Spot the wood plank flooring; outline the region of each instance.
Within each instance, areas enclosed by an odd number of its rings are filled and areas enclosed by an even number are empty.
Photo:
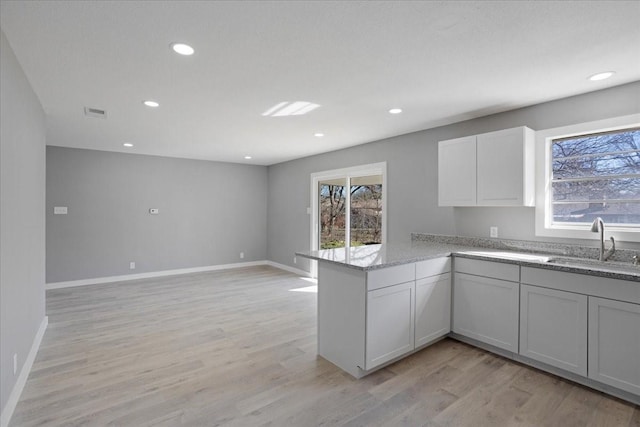
[[[267,266],[112,284],[47,291],[49,326],[10,426],[438,426],[640,426],[640,408],[461,343],[448,339],[358,381],[316,355],[316,293],[290,291],[313,285],[293,275]]]

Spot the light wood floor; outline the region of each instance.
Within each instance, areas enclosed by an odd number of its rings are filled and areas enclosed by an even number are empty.
[[[446,340],[358,381],[316,355],[316,293],[289,291],[313,285],[293,275],[267,266],[242,269],[124,283],[47,291],[49,326],[10,426],[151,426],[327,426],[331,425],[366,426],[640,426],[640,408],[458,342]]]

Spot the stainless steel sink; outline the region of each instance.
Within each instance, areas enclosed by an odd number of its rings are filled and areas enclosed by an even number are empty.
[[[549,262],[550,258],[549,256],[538,255],[534,254],[503,251],[504,252],[496,251],[461,251],[460,253],[479,256],[487,257],[492,258],[512,260],[518,261],[541,262]]]
[[[615,271],[627,271],[636,273],[640,273],[640,266],[636,266],[632,264],[612,261],[601,261],[594,259],[563,257],[550,257],[546,262],[548,263],[581,268],[594,268]]]

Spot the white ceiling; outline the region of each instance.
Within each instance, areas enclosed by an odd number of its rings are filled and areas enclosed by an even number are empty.
[[[640,80],[640,2],[582,1],[454,1],[450,2],[350,1],[208,2],[166,1],[1,1],[0,24],[47,112],[48,144],[63,146],[266,165],[533,104]],[[280,101],[308,101],[322,105],[305,116],[264,117],[260,114]],[[169,50],[171,42],[189,42],[197,51],[192,57],[181,57]],[[107,109],[108,119],[86,118],[83,112],[84,106]],[[586,80],[591,74],[615,69],[615,77],[598,83]],[[162,106],[153,110],[141,104],[144,99],[156,99]],[[404,109],[402,115],[387,114],[392,106]],[[136,144],[132,149],[123,148],[124,141]],[[317,131],[326,134],[322,139],[313,136]]]

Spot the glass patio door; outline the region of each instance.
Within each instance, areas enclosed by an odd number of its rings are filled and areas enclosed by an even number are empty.
[[[386,162],[357,166],[349,168],[315,173],[311,175],[311,206],[308,211],[311,215],[311,250],[330,249],[384,243],[386,238]],[[315,277],[315,262],[312,262],[312,273]]]

